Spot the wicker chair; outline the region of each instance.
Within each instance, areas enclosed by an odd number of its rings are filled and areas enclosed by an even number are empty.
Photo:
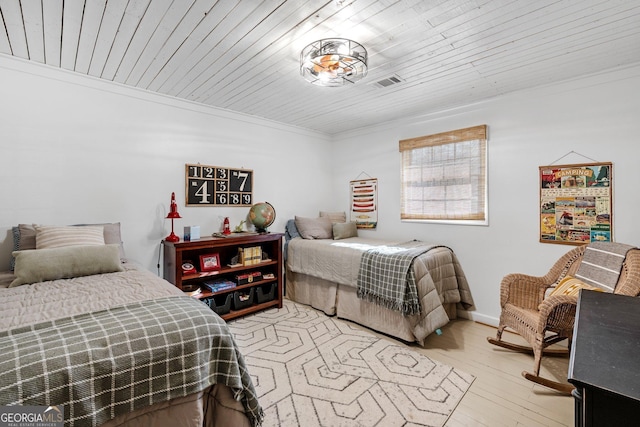
[[[523,370],[522,375],[529,380],[565,393],[570,393],[573,388],[569,383],[562,383],[539,376],[542,355],[568,355],[571,343],[577,300],[576,296],[556,295],[545,298],[545,292],[551,285],[556,284],[567,275],[573,276],[577,270],[582,259],[586,246],[580,246],[568,252],[556,262],[548,273],[540,278],[523,274],[510,274],[504,277],[501,283],[500,302],[502,309],[496,338],[486,337],[490,343],[505,348],[521,352],[534,353],[534,367],[533,374]],[[632,249],[627,254],[614,293],[635,296],[640,295],[640,249]],[[529,343],[530,347],[515,344],[502,340],[502,334],[506,327],[513,329]],[[568,339],[568,349],[547,349],[548,346]]]

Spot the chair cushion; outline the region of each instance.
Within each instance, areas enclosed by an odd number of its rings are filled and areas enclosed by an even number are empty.
[[[603,289],[593,286],[587,284],[572,276],[567,276],[562,279],[549,295],[549,296],[558,295],[577,296],[581,289],[593,290],[603,292]]]

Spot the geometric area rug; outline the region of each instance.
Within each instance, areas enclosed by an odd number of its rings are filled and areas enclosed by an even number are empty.
[[[431,359],[406,347],[379,338],[342,320],[327,316],[323,312],[285,299],[283,309],[272,309],[227,322],[243,355],[265,414],[263,427],[282,426],[290,427],[351,426],[443,426],[473,381],[473,376]]]

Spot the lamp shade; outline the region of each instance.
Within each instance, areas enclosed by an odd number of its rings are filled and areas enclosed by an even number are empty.
[[[352,40],[339,38],[319,40],[308,45],[302,50],[300,58],[300,73],[307,81],[319,86],[334,87],[352,84],[364,78],[367,73],[367,51],[362,45]]]
[[[166,218],[169,219],[174,219],[181,218],[181,217],[177,210],[177,204],[175,198],[175,194],[173,191],[171,197],[170,210]]]

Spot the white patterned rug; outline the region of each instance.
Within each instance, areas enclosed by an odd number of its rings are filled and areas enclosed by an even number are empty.
[[[282,309],[273,309],[228,322],[245,358],[265,414],[264,427],[279,426],[305,427],[324,426],[443,426],[473,381],[473,376],[433,360],[404,346],[381,339],[349,323],[308,307],[286,300]]]

